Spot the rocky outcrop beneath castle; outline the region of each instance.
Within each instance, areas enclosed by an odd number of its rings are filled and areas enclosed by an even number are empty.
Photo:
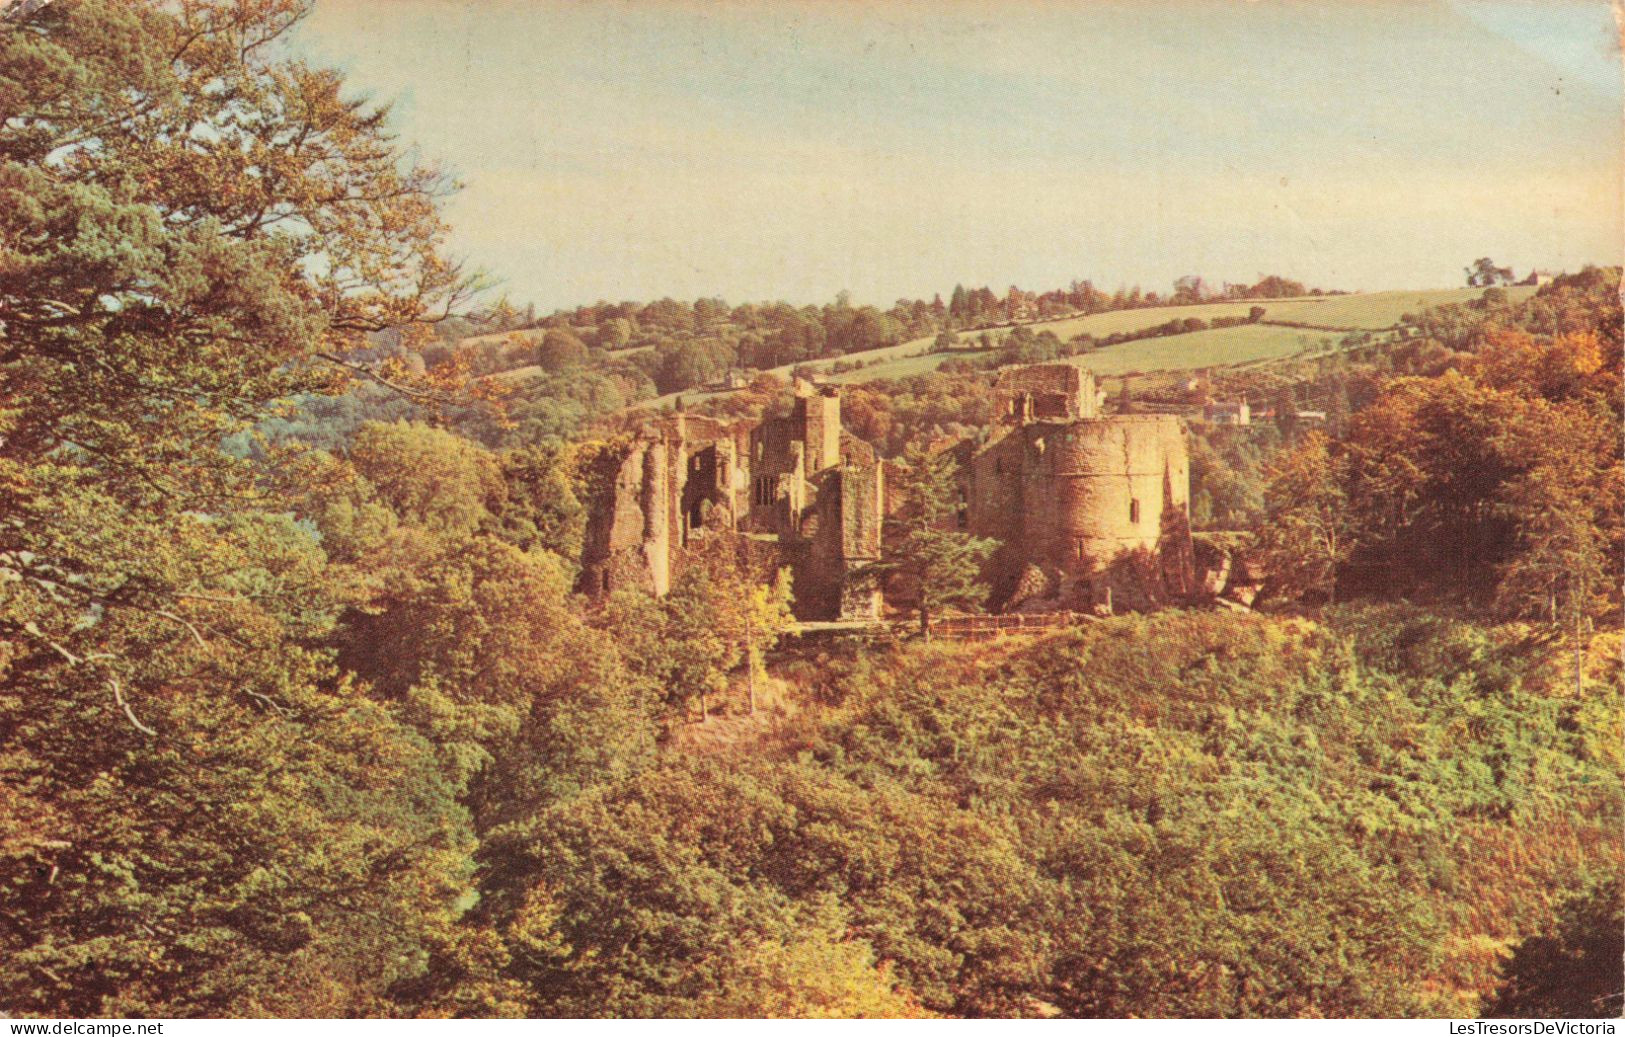
[[[1268,575],[1262,559],[1233,534],[1196,535],[1193,539],[1193,554],[1195,565],[1197,598],[1225,605],[1250,607],[1262,591]]]

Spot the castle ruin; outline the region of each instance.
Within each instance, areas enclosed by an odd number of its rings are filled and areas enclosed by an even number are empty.
[[[653,421],[610,458],[614,471],[590,512],[579,587],[596,598],[622,587],[638,587],[659,596],[667,593],[699,538],[726,539],[746,555],[791,568],[797,617],[803,620],[862,620],[880,617],[879,591],[855,572],[879,559],[884,500],[884,470],[872,447],[843,429],[837,390],[817,390],[799,383],[789,416],[734,424],[679,412]]]
[[[1008,610],[1071,609],[1082,611],[1112,607],[1150,608],[1191,591],[1191,546],[1188,515],[1189,460],[1181,419],[1171,415],[1102,415],[1102,398],[1089,371],[1070,364],[1046,364],[1004,369],[995,384],[995,426],[983,441],[962,447],[963,525],[970,533],[995,539],[1001,544],[989,562],[990,603]]]
[[[591,507],[579,588],[595,598],[625,586],[665,595],[700,538],[725,539],[744,555],[792,569],[796,615],[803,620],[875,620],[882,615],[880,590],[862,571],[880,558],[886,502],[884,465],[874,450],[842,427],[839,390],[798,384],[789,416],[731,423],[679,412],[656,419],[609,455],[601,489]],[[960,529],[999,541],[987,569],[991,607],[1009,611],[1149,609],[1193,592],[1192,547],[1188,517],[1189,461],[1182,422],[1172,415],[1105,415],[1092,373],[1071,364],[1045,364],[1004,369],[995,384],[995,424],[982,435],[949,446],[959,461]]]

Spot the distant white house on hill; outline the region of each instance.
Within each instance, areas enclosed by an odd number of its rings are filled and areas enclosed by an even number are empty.
[[[1230,425],[1245,426],[1251,424],[1251,415],[1249,405],[1245,400],[1230,402],[1207,402],[1203,408],[1203,420],[1207,423],[1219,425]]]
[[[1540,270],[1533,270],[1526,278],[1519,282],[1520,285],[1529,286],[1543,286],[1550,283],[1555,279],[1556,275],[1550,271]]]

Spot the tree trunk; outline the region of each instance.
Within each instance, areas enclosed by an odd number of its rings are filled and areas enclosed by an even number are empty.
[[[1337,568],[1338,548],[1337,539],[1335,534],[1328,538],[1329,553],[1328,606],[1335,606],[1336,600],[1336,587],[1338,575]]]
[[[757,665],[754,656],[748,653],[747,657],[748,677],[748,714],[754,716],[757,709],[756,686],[756,671]]]
[[[1574,634],[1575,648],[1575,668],[1574,672],[1575,692],[1577,698],[1581,695],[1583,688],[1583,666],[1584,646],[1581,623],[1582,619],[1581,612],[1577,608],[1576,613]]]

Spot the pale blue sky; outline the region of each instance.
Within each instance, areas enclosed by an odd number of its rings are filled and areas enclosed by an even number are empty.
[[[954,283],[1050,288],[1080,276],[1162,290],[1183,273],[1240,281],[1274,271],[1326,286],[1369,289],[1450,285],[1481,254],[1519,269],[1621,260],[1621,76],[1613,17],[1603,0],[1178,0],[1107,3],[998,2],[646,3],[521,0],[320,0],[297,45],[380,98],[394,98],[401,136],[454,169],[468,186],[450,207],[456,249],[543,309],[605,299],[696,298],[826,300],[844,288],[868,303],[949,291]]]

